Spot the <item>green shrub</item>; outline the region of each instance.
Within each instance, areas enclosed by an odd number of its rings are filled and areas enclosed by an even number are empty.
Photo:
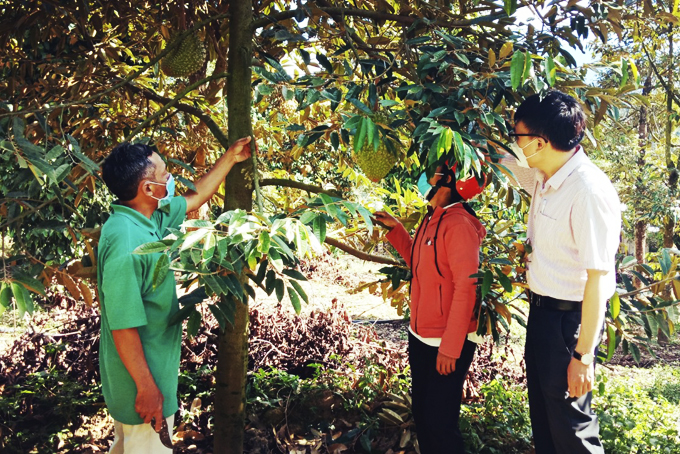
[[[677,387],[666,388],[657,383],[645,390],[644,379],[634,376],[640,374],[654,374],[653,370],[644,370],[627,376],[618,376],[603,374],[598,374],[598,386],[594,393],[593,406],[599,418],[601,438],[607,454],[638,454],[659,453],[676,454],[680,452],[680,407],[670,402],[663,394],[669,389],[675,389],[673,395],[677,396]]]
[[[503,382],[499,377],[482,387],[481,392],[482,400],[478,403],[473,403],[462,407],[460,424],[466,443],[469,452],[477,454],[518,454],[528,452],[531,446],[531,433],[527,395],[524,387]]]

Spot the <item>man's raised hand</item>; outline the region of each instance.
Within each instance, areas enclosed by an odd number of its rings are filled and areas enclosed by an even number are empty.
[[[243,162],[251,157],[251,141],[255,142],[254,141],[252,136],[248,136],[237,140],[230,146],[226,153],[228,155],[230,155],[231,159],[236,163]],[[257,147],[255,144],[255,150]]]

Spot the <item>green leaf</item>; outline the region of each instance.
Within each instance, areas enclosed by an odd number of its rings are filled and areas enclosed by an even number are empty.
[[[206,238],[205,242],[203,246],[203,261],[207,261],[211,260],[214,255],[216,248],[216,236],[211,232]]]
[[[168,254],[161,254],[158,260],[154,269],[152,280],[152,289],[156,290],[159,285],[163,283],[168,274],[170,264],[170,260]]]
[[[99,171],[99,167],[96,163],[86,156],[78,151],[74,148],[72,152],[81,162],[83,168],[91,174],[96,175]]]
[[[226,276],[220,277],[229,289],[231,293],[235,296],[240,300],[245,303],[243,288],[241,283],[235,274],[229,274]]]
[[[671,267],[671,263],[672,263],[670,255],[667,248],[664,248],[660,257],[659,258],[659,265],[661,266],[662,272],[664,276],[668,275],[669,272]]]
[[[200,327],[202,319],[202,314],[198,311],[194,310],[189,316],[187,324],[187,332],[188,336],[192,338],[196,336]]]
[[[319,240],[320,243],[323,243],[326,237],[326,222],[324,217],[320,215],[316,218],[315,218],[312,226],[314,234]]]
[[[508,16],[511,16],[516,12],[517,8],[517,0],[504,0],[504,9]]]
[[[178,300],[179,304],[183,306],[190,305],[195,305],[202,302],[207,298],[207,294],[204,287],[200,286],[193,291],[180,297]]]
[[[191,220],[186,220],[182,225],[183,227],[190,228],[205,228],[210,229],[214,228],[214,226],[213,222],[207,220],[201,219],[189,219]]]
[[[150,242],[141,245],[134,249],[132,253],[140,255],[146,254],[162,252],[168,249],[168,245],[164,242]]]
[[[204,282],[213,293],[214,295],[218,296],[225,295],[229,293],[229,289],[222,281],[219,277],[214,275],[209,274],[207,275],[202,275],[200,279]]]
[[[257,274],[254,278],[251,278],[259,285],[261,285],[268,267],[268,260],[265,259],[265,260],[260,263],[259,268]]]
[[[633,357],[633,358],[638,365],[640,362],[640,352],[639,347],[635,344],[631,343],[629,344],[630,348],[630,352]]]
[[[195,309],[194,305],[190,304],[183,307],[169,318],[168,324],[171,326],[180,323],[190,315]]]
[[[459,132],[455,131],[450,131],[452,132],[453,142],[455,146],[456,156],[459,157],[459,161],[464,161],[467,154],[467,147],[464,142]],[[468,172],[466,168],[461,169],[461,174]]]
[[[617,319],[620,313],[620,300],[619,296],[617,292],[616,291],[610,299],[609,304],[609,308],[612,319],[615,320]]]
[[[300,314],[301,310],[301,307],[300,300],[298,296],[292,287],[287,287],[289,297],[294,309],[296,313],[296,314]],[[277,292],[277,297],[278,295],[278,290]]]
[[[525,53],[524,68],[522,78],[523,81],[530,77],[532,65],[532,58],[530,52],[527,50]]]
[[[24,315],[27,311],[27,305],[26,296],[28,292],[22,285],[16,282],[11,283],[12,289],[19,313],[18,316],[20,320]]]
[[[520,51],[516,51],[513,55],[511,63],[510,75],[511,79],[512,89],[517,90],[521,84],[523,80],[523,76],[525,63],[525,55]]]
[[[275,287],[276,278],[276,274],[273,270],[269,270],[266,275],[265,284],[265,290],[268,295],[271,295]]]
[[[284,283],[281,279],[276,279],[275,284],[275,291],[277,299],[280,303],[282,301],[284,294]]]
[[[10,284],[3,283],[0,292],[0,305],[2,308],[3,312],[5,308],[9,308],[11,305],[12,292]]]
[[[373,113],[364,103],[359,100],[355,98],[348,99],[348,101],[356,107],[362,112],[367,115],[372,115]]]
[[[195,192],[197,192],[195,185],[192,181],[185,178],[179,175],[178,175],[174,178],[179,182],[180,182],[189,189]]]
[[[374,135],[378,132],[375,123],[369,118],[365,118],[365,125],[366,130],[365,141],[368,147],[374,142]],[[377,151],[378,146],[375,146],[375,151]],[[361,148],[355,148],[355,151],[359,150]]]
[[[486,270],[484,274],[484,275],[481,288],[481,298],[483,299],[488,293],[490,289],[493,282],[493,274],[490,270]]]
[[[627,83],[629,78],[628,69],[628,63],[626,59],[622,59],[621,62],[621,68],[622,78],[620,83],[620,87],[624,87]]]
[[[309,302],[308,297],[306,293],[303,289],[299,282],[295,281],[290,281],[290,284],[294,287],[297,292],[308,305]]]
[[[229,298],[224,300],[217,303],[217,305],[225,316],[228,322],[233,326],[235,317],[236,309],[236,303],[233,298]]]
[[[283,274],[288,276],[294,279],[305,281],[307,281],[307,279],[302,273],[297,270],[293,269],[283,269]]]
[[[43,296],[45,296],[45,290],[44,286],[41,281],[40,281],[17,269],[12,269],[12,280],[21,283],[25,288],[30,290]]]
[[[364,207],[358,204],[357,209],[358,213],[360,214],[364,221],[368,230],[369,236],[372,234],[373,230],[373,223],[371,219],[371,213]]]
[[[497,269],[496,268],[496,272],[498,279],[499,283],[501,284],[506,292],[512,292],[512,284],[510,280],[501,270]]]
[[[319,213],[317,213],[313,211],[305,211],[300,218],[300,222],[304,224],[308,224],[312,222],[318,214]]]
[[[552,56],[548,55],[545,59],[544,62],[545,74],[546,80],[550,86],[554,86],[556,79],[556,67]]]
[[[607,328],[608,339],[607,350],[607,361],[611,359],[613,357],[616,347],[616,336],[615,331],[611,325],[608,325]]]
[[[189,172],[189,173],[194,174],[196,173],[194,167],[179,160],[174,158],[167,158],[168,161],[173,163],[181,167]]]
[[[354,137],[354,148],[353,146],[355,152],[359,152],[363,146],[369,128],[368,123],[369,120],[365,117],[362,117],[361,121],[357,127]]]
[[[273,235],[271,238],[273,242],[277,244],[281,249],[286,256],[293,260],[295,259],[295,255],[283,238],[282,238],[278,235]]]
[[[24,137],[25,129],[25,123],[23,119],[16,115],[13,119],[13,125],[12,132],[15,138]]]
[[[217,304],[208,305],[209,310],[213,313],[213,315],[218,322],[222,332],[223,332],[226,327],[227,321],[227,317]]]
[[[191,232],[186,235],[181,247],[180,246],[180,251],[183,251],[192,247],[198,243],[206,236],[211,232],[205,229],[199,229]]]
[[[273,267],[277,272],[281,272],[283,269],[283,262],[280,255],[276,249],[272,248],[270,248],[268,256],[269,256],[269,260]]]

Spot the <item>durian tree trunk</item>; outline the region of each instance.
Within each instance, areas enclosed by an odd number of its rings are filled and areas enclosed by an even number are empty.
[[[637,170],[639,175],[635,183],[636,189],[641,192],[644,189],[641,175],[644,170],[647,144],[649,131],[648,120],[648,112],[647,107],[643,104],[640,108],[639,112],[638,133],[638,143]],[[636,219],[634,225],[634,235],[635,255],[637,262],[641,264],[645,263],[645,254],[647,235],[647,228],[648,222],[642,215],[644,210],[640,210],[639,206],[636,210]],[[645,80],[642,95],[646,96],[651,92],[652,86],[651,74],[649,74]],[[633,281],[638,288],[641,284],[641,282],[637,278]]]
[[[673,162],[671,150],[672,146],[672,136],[673,124],[672,120],[673,108],[674,86],[673,70],[669,70],[667,78],[666,87],[667,110],[665,130],[665,153],[668,175],[668,180],[670,203],[669,209],[664,220],[663,239],[663,245],[666,249],[674,247],[673,236],[676,224],[675,215],[673,209],[676,204],[676,195],[678,179],[676,164]],[[668,68],[673,68],[674,61],[673,48],[673,25],[669,23],[668,28],[669,56],[668,61]],[[657,339],[660,344],[664,345],[668,343],[668,338],[661,328],[659,327],[657,334]],[[662,293],[662,297],[667,300],[671,300],[671,284],[666,284]]]
[[[215,407],[214,454],[243,454],[246,395],[245,394],[248,351],[248,306],[235,300],[234,326],[229,326],[219,339],[218,358],[216,374]],[[252,134],[251,107],[252,96],[251,89],[251,68],[253,32],[251,26],[253,15],[252,0],[229,0],[230,11],[227,94],[228,122],[228,136],[230,142]],[[225,211],[239,208],[250,211],[252,207],[252,192],[253,164],[250,159],[233,167],[225,181]]]
[[[673,113],[674,83],[673,70],[667,72],[668,75],[666,85],[667,91],[666,95],[667,103],[667,109],[665,135],[665,153],[668,175],[668,182],[670,197],[670,208],[674,207],[676,202],[676,195],[678,180],[678,171],[676,165],[673,160],[671,151],[672,145],[672,138],[673,124],[672,117]],[[664,222],[664,230],[663,241],[665,249],[674,247],[673,236],[676,223],[675,217],[675,213],[670,210]],[[668,68],[673,68],[674,61],[673,48],[673,25],[669,23],[668,30],[668,39],[669,49]],[[670,297],[670,284],[667,289],[668,297]]]

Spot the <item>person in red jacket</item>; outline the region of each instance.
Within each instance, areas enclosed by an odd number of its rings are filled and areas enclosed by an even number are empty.
[[[483,189],[475,178],[456,181],[454,169],[442,165],[428,182],[432,187],[425,196],[429,203],[427,215],[412,238],[401,223],[396,218],[383,211],[374,213],[375,220],[390,230],[386,237],[404,259],[412,271],[409,336],[409,356],[412,378],[412,410],[417,429],[417,437],[421,454],[465,454],[464,442],[458,424],[464,382],[476,349],[476,344],[468,339],[468,333],[474,333],[478,323],[473,312],[476,300],[476,278],[470,277],[478,272],[480,246],[486,231],[466,201],[480,193]]]

